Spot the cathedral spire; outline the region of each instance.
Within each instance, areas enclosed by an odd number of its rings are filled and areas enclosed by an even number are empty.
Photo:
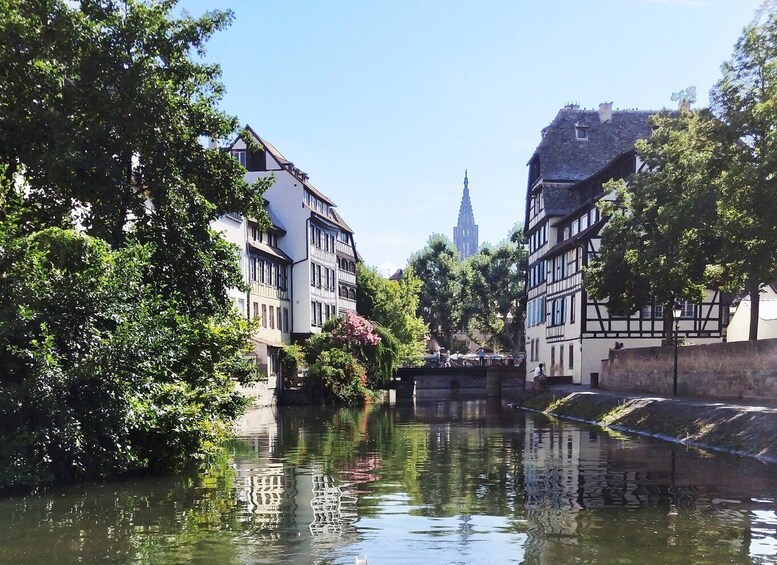
[[[476,253],[478,246],[478,227],[474,222],[474,215],[469,193],[469,187],[468,172],[465,168],[464,187],[458,218],[458,224],[453,230],[454,242],[459,252],[461,259],[465,259],[470,256]]]

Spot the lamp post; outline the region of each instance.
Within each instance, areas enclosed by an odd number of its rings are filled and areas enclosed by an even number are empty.
[[[682,310],[679,304],[675,303],[672,310],[674,325],[674,356],[673,379],[673,396],[677,396],[678,382],[678,342],[679,322]]]

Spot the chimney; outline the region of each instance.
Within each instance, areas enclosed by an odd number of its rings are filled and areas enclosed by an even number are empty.
[[[600,122],[604,123],[611,120],[612,116],[612,106],[613,102],[604,102],[599,105],[599,114]]]

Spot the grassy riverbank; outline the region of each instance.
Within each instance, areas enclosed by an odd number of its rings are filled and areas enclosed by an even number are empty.
[[[590,391],[549,390],[521,401],[517,407],[539,412],[558,417],[579,420],[622,431],[646,435],[706,449],[729,452],[777,463],[777,408],[683,399],[671,399],[641,395]]]

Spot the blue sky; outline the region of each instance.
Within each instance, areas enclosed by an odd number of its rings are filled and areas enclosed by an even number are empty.
[[[574,102],[585,108],[598,108],[599,102],[612,101],[614,109],[675,107],[671,94],[694,84],[700,104],[707,104],[709,89],[719,77],[720,64],[731,57],[732,47],[762,0],[542,0],[482,1],[432,0],[400,1],[184,0],[179,4],[194,16],[215,8],[234,10],[235,23],[208,42],[207,60],[221,64],[227,93],[220,107],[254,128],[311,177],[310,181],[338,204],[338,210],[355,231],[357,246],[365,261],[385,272],[405,264],[411,253],[422,248],[431,233],[440,232],[452,237],[462,194],[464,170],[469,170],[471,198],[482,241],[499,242],[523,216],[528,160],[540,139],[540,132],[566,103]]]

